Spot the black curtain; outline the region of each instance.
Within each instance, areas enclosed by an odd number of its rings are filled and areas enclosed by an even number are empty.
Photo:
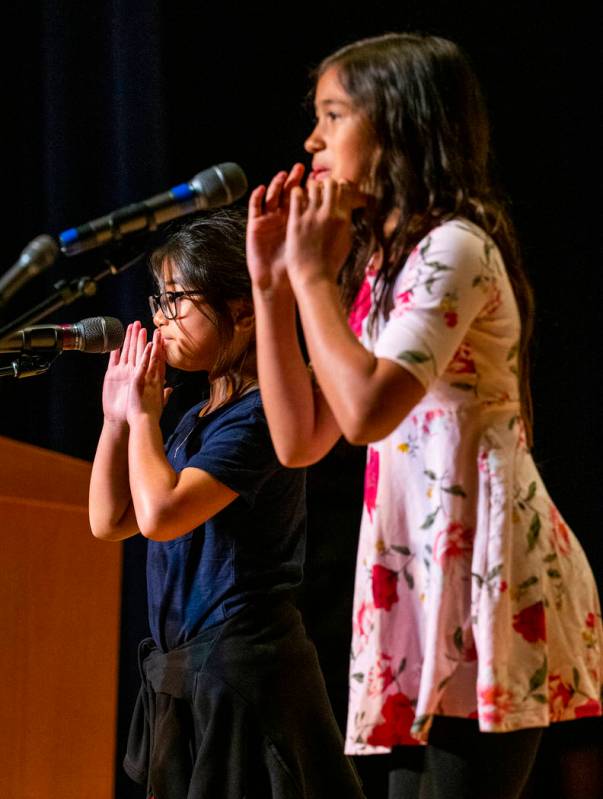
[[[352,40],[393,30],[419,30],[451,37],[465,47],[482,81],[491,112],[497,173],[510,198],[537,300],[534,375],[536,422],[535,455],[551,493],[583,544],[598,577],[602,577],[603,554],[598,540],[602,506],[599,478],[601,382],[598,376],[601,279],[595,173],[600,148],[594,113],[598,96],[594,4],[575,3],[555,11],[524,3],[374,2],[359,8],[331,2],[296,8],[255,4],[241,8],[181,0],[116,0],[82,3],[75,0],[34,0],[4,5],[2,173],[5,200],[2,272],[10,266],[28,242],[43,231],[52,234],[169,188],[213,164],[232,159],[243,167],[252,186],[305,157],[301,146],[312,122],[303,100],[310,87],[308,72],[325,54]],[[362,478],[362,452],[342,444],[310,473],[309,506],[310,521],[307,581],[301,600],[308,627],[316,642],[338,718],[344,724],[352,584]],[[66,352],[43,377],[0,381],[0,434],[91,460],[101,424],[100,393],[105,358]],[[143,542],[130,540],[124,547],[123,612],[117,761],[121,762],[127,720],[137,687],[136,644],[146,632]],[[100,282],[96,296],[54,313],[48,322],[69,322],[100,314],[151,324],[146,304],[148,280],[143,260],[123,274]],[[62,259],[27,286],[4,313],[5,324],[50,295],[56,282],[99,273],[108,257],[120,264],[134,252],[118,251]],[[372,796],[384,796],[377,758],[362,758],[361,768]],[[165,420],[166,428],[200,388],[194,379],[180,389]],[[116,796],[120,799],[142,795],[117,769]],[[591,724],[588,734],[601,741],[601,725]]]

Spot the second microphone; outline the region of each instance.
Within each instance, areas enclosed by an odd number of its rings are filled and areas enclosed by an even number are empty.
[[[200,172],[189,181],[139,203],[129,205],[77,227],[63,231],[59,236],[61,250],[67,257],[121,240],[125,236],[147,230],[152,231],[161,224],[194,212],[229,205],[244,195],[247,189],[247,179],[241,167],[231,162],[226,162]]]

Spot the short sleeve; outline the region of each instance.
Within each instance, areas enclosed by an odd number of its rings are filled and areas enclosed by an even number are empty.
[[[252,404],[245,402],[240,403],[228,413],[224,414],[205,430],[201,448],[187,460],[186,467],[194,467],[205,471],[241,496],[248,504],[253,505],[257,494],[266,480],[273,475],[279,467],[260,400]]]
[[[477,226],[461,220],[454,220],[446,223],[431,231],[411,253],[394,287],[393,306],[387,321],[379,332],[373,351],[376,356],[397,362],[413,374],[427,390],[433,381],[443,374],[473,322],[493,294],[502,267],[498,251],[490,238]]]

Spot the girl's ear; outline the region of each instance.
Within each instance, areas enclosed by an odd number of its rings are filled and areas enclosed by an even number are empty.
[[[231,308],[235,330],[242,332],[248,332],[252,330],[255,324],[255,317],[253,305],[252,303],[246,300],[237,300],[232,303]]]

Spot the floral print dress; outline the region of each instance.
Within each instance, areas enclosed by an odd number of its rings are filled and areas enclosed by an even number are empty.
[[[369,329],[374,276],[370,268],[350,315],[350,325],[366,348],[407,368],[427,389],[423,399],[390,435],[368,447],[363,512],[356,574],[346,750],[349,755],[383,753],[398,745],[426,743],[433,714],[477,718],[482,731],[502,732],[601,714],[601,611],[593,575],[579,544],[548,495],[526,445],[519,409],[517,370],[520,321],[511,285],[497,247],[480,228],[460,218],[434,228],[411,253],[394,286],[393,310]]]

